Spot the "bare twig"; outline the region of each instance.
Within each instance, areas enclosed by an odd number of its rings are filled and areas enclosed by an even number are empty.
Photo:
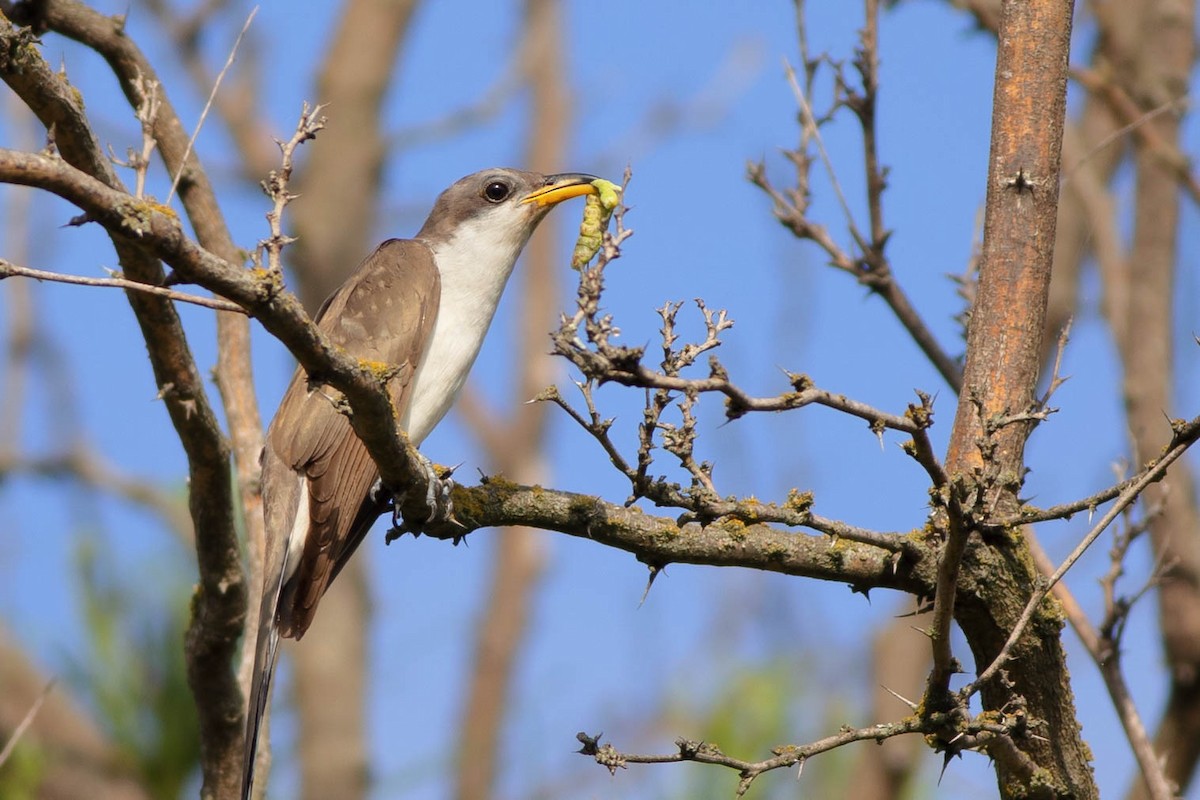
[[[852,88],[843,75],[841,65],[826,58],[812,59],[808,54],[803,2],[796,2],[797,32],[805,79],[803,87],[792,67],[785,63],[785,72],[800,111],[801,137],[797,149],[785,153],[796,167],[796,189],[783,193],[772,187],[763,164],[751,164],[748,178],[772,198],[776,218],[799,238],[811,240],[827,253],[833,266],[849,274],[883,298],[914,341],[955,392],[962,390],[962,366],[945,352],[896,280],[884,251],[890,234],[884,223],[882,197],[886,187],[886,169],[879,164],[875,109],[878,86],[878,2],[868,0],[854,65],[860,76],[861,89]],[[869,239],[863,235],[853,217],[819,132],[820,126],[842,106],[854,112],[862,129],[870,229]],[[826,227],[808,218],[809,172],[813,158],[808,151],[810,143],[814,146],[836,193],[850,236],[861,255],[852,255],[836,243]],[[809,102],[818,65],[830,64],[834,72],[835,98],[830,113],[819,119]]]
[[[1063,608],[1065,615],[1099,670],[1138,765],[1150,797],[1154,800],[1174,800],[1175,795],[1132,697],[1122,671],[1119,650],[1112,642],[1105,642],[1065,584],[1060,581],[1051,588],[1055,597]],[[1028,539],[1031,551],[1041,573],[1047,580],[1054,574],[1055,566],[1035,538],[1029,534]]]
[[[856,244],[864,250],[868,247],[868,243],[859,230],[837,176],[834,166],[821,137],[818,123],[804,91],[797,80],[795,71],[785,58],[784,63],[784,72],[800,111],[800,118],[805,137],[814,143],[844,216],[848,231]]]
[[[243,68],[232,76],[237,82],[212,95],[215,111],[221,116],[239,156],[242,176],[256,182],[272,168],[275,156],[267,124],[260,114],[261,108],[254,83],[257,64],[255,50],[240,49],[243,55]],[[205,60],[203,32],[218,25],[220,15],[232,5],[230,0],[204,0],[187,10],[168,0],[145,0],[145,6],[157,17],[164,34],[169,37],[197,91],[209,95],[214,84],[214,77]]]
[[[195,142],[212,107],[213,101],[226,74],[234,62],[238,48],[245,34],[248,30],[258,10],[257,5],[249,14],[242,28],[239,32],[231,48],[225,63],[214,81],[209,95],[195,127],[188,141],[179,165],[171,184],[170,190],[164,203],[169,205],[177,189]]]
[[[116,288],[147,293],[178,301],[222,311],[247,314],[246,310],[234,303],[217,298],[207,298],[174,290],[117,277],[109,278],[93,278],[63,274],[16,265],[4,259],[0,259],[0,280],[11,277],[24,277],[38,280],[86,286]]]
[[[159,95],[159,87],[158,82],[139,76],[133,82],[133,88],[140,98],[135,107],[135,114],[140,124],[142,139],[142,148],[140,153],[134,153],[130,148],[126,165],[135,171],[135,196],[140,198],[145,196],[146,179],[151,157],[157,144],[154,134],[154,129],[161,106]]]
[[[262,267],[262,251],[267,252],[267,268],[274,277],[282,276],[281,254],[284,246],[296,240],[282,232],[282,216],[287,205],[298,196],[289,192],[289,184],[294,167],[294,155],[297,148],[305,142],[314,139],[317,133],[325,127],[327,120],[320,112],[326,107],[320,103],[311,107],[305,101],[295,131],[287,142],[276,140],[282,155],[280,169],[271,171],[261,184],[263,190],[273,202],[273,207],[266,215],[270,228],[270,238],[259,241],[255,257],[255,266]]]
[[[1034,592],[999,653],[977,679],[960,690],[963,697],[968,697],[978,691],[981,685],[995,676],[1010,658],[1013,647],[1023,634],[1037,609],[1050,591],[1099,536],[1129,505],[1135,501],[1146,487],[1162,478],[1169,466],[1181,456],[1200,436],[1200,416],[1176,427],[1172,443],[1160,458],[1136,480],[1120,493],[1115,504],[1093,527],[1064,561]]]
[[[17,726],[0,752],[0,768],[6,763],[19,742],[36,717],[46,698],[57,682],[57,679],[51,679],[46,684],[35,700],[26,714]]]
[[[683,374],[700,356],[720,346],[720,335],[734,324],[724,311],[712,310],[697,300],[706,331],[703,340],[681,344],[676,319],[681,303],[669,303],[660,308],[662,359],[658,370],[643,365],[644,348],[623,346],[614,342],[619,334],[609,315],[600,314],[605,268],[620,255],[620,245],[632,232],[624,226],[624,207],[614,212],[615,232],[606,232],[604,249],[593,266],[580,269],[575,312],[561,317],[559,330],[552,334],[555,353],[569,359],[584,376],[577,382],[586,403],[587,413],[575,412],[555,389],[546,390],[537,399],[555,402],[601,444],[614,466],[630,480],[632,491],[628,503],[644,496],[660,506],[687,509],[684,519],[712,520],[724,517],[747,521],[807,526],[831,535],[880,546],[897,553],[904,548],[902,535],[880,533],[817,517],[811,513],[812,496],[795,491],[784,505],[723,499],[712,482],[711,466],[696,459],[693,451],[696,435],[694,407],[700,394],[715,392],[726,397],[725,417],[735,419],[750,411],[780,411],[817,403],[866,420],[875,434],[891,429],[908,433],[914,438],[904,449],[924,467],[937,487],[946,482],[945,472],[934,455],[926,430],[932,423],[931,399],[923,394],[921,406],[910,406],[904,415],[889,414],[841,395],[813,387],[806,375],[786,374],[794,390],[774,397],[753,397],[732,382],[716,356],[709,357],[707,378],[689,378]],[[612,421],[604,419],[595,407],[592,389],[605,381],[648,390],[646,404],[638,429],[639,443],[635,465],[625,458],[608,436]],[[686,489],[650,473],[657,436],[693,480]],[[678,406],[682,424],[664,422],[661,416],[672,403]]]
[[[1094,70],[1083,67],[1074,67],[1071,76],[1089,91],[1097,94],[1107,102],[1119,118],[1125,120],[1126,124],[1098,146],[1098,150],[1116,137],[1132,132],[1140,142],[1164,167],[1172,172],[1176,180],[1194,203],[1200,203],[1200,181],[1191,171],[1190,159],[1171,142],[1165,141],[1150,122],[1162,114],[1172,112],[1179,114],[1191,103],[1187,95],[1173,97],[1153,108],[1144,111],[1127,91],[1115,82]]]
[[[754,762],[725,754],[716,744],[679,738],[676,742],[677,752],[662,754],[633,754],[620,752],[610,744],[600,744],[601,735],[592,736],[581,732],[576,737],[582,746],[578,752],[593,759],[612,773],[636,763],[645,764],[691,762],[720,766],[735,770],[741,777],[734,795],[741,798],[761,774],[782,768],[797,767],[797,779],[801,776],[805,761],[815,756],[855,742],[872,741],[879,743],[891,738],[916,733],[939,736],[949,729],[954,731],[954,742],[948,745],[956,752],[966,749],[986,749],[1011,744],[1011,736],[1023,735],[1026,722],[1022,714],[969,716],[960,708],[949,712],[909,716],[895,722],[877,724],[861,728],[844,727],[837,733],[804,745],[785,745],[773,748],[774,757]]]
[[[717,495],[707,487],[685,489],[660,477],[648,477],[644,463],[645,444],[639,448],[639,466],[632,466],[612,440],[608,433],[613,420],[602,418],[594,406],[590,383],[576,382],[586,400],[587,412],[586,416],[574,408],[552,387],[538,396],[536,400],[553,402],[562,408],[601,445],[614,467],[630,481],[633,491],[626,504],[631,504],[640,497],[645,497],[659,506],[686,509],[689,513],[681,517],[681,521],[730,519],[750,523],[773,523],[816,530],[835,539],[844,539],[874,546],[895,554],[906,552],[910,544],[906,534],[898,532],[877,532],[822,517],[811,512],[813,495],[793,490],[784,504],[767,503],[752,499],[745,500],[725,499]]]
[[[163,401],[188,458],[192,513],[195,524],[199,587],[186,643],[189,684],[196,698],[202,740],[201,766],[206,793],[233,794],[241,773],[233,767],[240,758],[242,695],[231,668],[247,603],[230,480],[229,449],[175,310],[167,299],[132,290],[126,293],[140,325]],[[188,239],[177,216],[164,206],[128,195],[102,151],[86,117],[80,93],[49,69],[34,47],[18,47],[28,33],[0,24],[0,44],[13,56],[0,65],[0,75],[54,132],[61,158],[57,160],[4,151],[2,172],[22,164],[36,172],[47,168],[100,202],[85,209],[84,220],[97,221],[120,207],[131,213],[121,223],[111,218],[105,227],[126,276],[145,284],[162,285],[161,249],[146,246],[146,225],[156,218],[173,230],[171,249],[200,249],[231,274],[241,273],[238,250],[232,243],[204,172],[193,155],[178,189],[197,237],[211,250],[203,250]],[[48,0],[38,5],[40,22],[91,47],[103,56],[116,75],[127,98],[136,107],[140,101],[134,79],[157,80],[155,70],[124,30],[123,20],[104,15],[74,0]],[[188,138],[162,89],[154,136],[169,173],[180,169]],[[26,171],[27,181],[49,188]]]

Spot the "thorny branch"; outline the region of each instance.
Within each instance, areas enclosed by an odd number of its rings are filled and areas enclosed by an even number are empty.
[[[535,499],[546,508],[533,508],[530,490],[497,484],[456,491],[456,502],[473,525],[521,521],[603,541],[653,559],[735,564],[922,592],[929,590],[929,563],[918,544],[903,535],[861,531],[821,520],[807,511],[812,499],[797,495],[782,506],[721,499],[712,480],[711,468],[694,458],[695,405],[703,392],[716,392],[725,396],[727,413],[732,419],[749,411],[782,410],[819,402],[870,421],[873,431],[897,430],[912,434],[911,453],[940,487],[946,480],[925,435],[931,406],[927,397],[903,416],[890,415],[813,387],[804,376],[789,375],[793,391],[774,398],[754,398],[735,386],[714,358],[707,378],[691,379],[680,374],[702,355],[718,346],[720,334],[731,324],[723,312],[711,312],[700,303],[708,333],[704,341],[676,348],[675,317],[680,305],[663,306],[663,363],[658,371],[643,366],[641,349],[618,347],[609,341],[618,333],[610,318],[598,315],[603,265],[619,255],[619,244],[629,235],[618,214],[617,233],[606,238],[602,261],[582,274],[578,313],[560,329],[568,356],[583,372],[588,415],[567,411],[599,440],[616,465],[647,498],[662,485],[667,503],[689,511],[678,522],[620,514],[621,509],[584,497],[544,491]],[[303,364],[346,390],[373,455],[407,443],[392,423],[380,422],[382,390],[341,354],[334,352],[287,298],[238,273],[236,266],[189,242],[172,215],[148,203],[129,203],[129,194],[90,184],[55,157],[0,152],[0,174],[14,182],[36,185],[67,197],[120,238],[167,260],[183,277],[228,295],[256,314],[300,355]],[[628,464],[606,435],[610,421],[601,419],[591,399],[591,387],[608,380],[644,388],[650,393],[643,446],[635,467]],[[693,486],[686,491],[649,475],[655,435],[693,478]],[[839,544],[783,534],[761,523],[801,524],[866,546],[833,550]],[[723,547],[746,539],[746,549],[731,556],[712,556],[714,537],[724,536]],[[694,525],[691,520],[711,521],[725,518],[748,523],[738,537],[716,525]],[[872,211],[872,236],[864,250],[876,245],[881,257],[886,236]],[[1165,470],[1168,462],[1125,486],[1133,495]],[[402,458],[394,454],[380,461],[384,473],[403,471]],[[682,422],[674,427],[660,419],[673,402],[679,410]],[[974,683],[976,687],[1002,669],[1000,657]],[[864,265],[848,257],[846,265],[859,275]],[[286,244],[280,230],[273,228],[279,248]],[[1010,729],[980,732],[1008,736]],[[1044,591],[1031,602],[1030,609],[1046,595]],[[855,563],[845,567],[847,552]],[[587,345],[578,337],[582,325]],[[1073,560],[1055,574],[1056,581]]]
[[[194,282],[238,303],[260,320],[266,329],[286,344],[307,371],[344,393],[353,411],[351,421],[388,482],[419,487],[424,479],[420,458],[397,425],[389,399],[378,374],[329,344],[325,336],[311,323],[295,298],[263,277],[222,260],[187,238],[174,215],[106,186],[53,157],[0,150],[0,180],[39,187],[72,201],[119,239],[130,240],[165,260],[185,281]],[[568,493],[510,487],[500,482],[455,489],[454,500],[462,526],[428,527],[424,532],[442,538],[461,538],[464,532],[482,527],[519,524],[586,536],[630,551],[655,562],[721,563],[824,576],[862,586],[909,586],[918,594],[929,588],[915,573],[925,568],[917,543],[896,533],[885,538],[892,546],[857,548],[846,542],[818,544],[812,538],[781,533],[766,526],[740,522],[725,529],[718,525],[680,527],[676,522],[641,514],[625,516],[618,507]],[[422,493],[413,491],[412,519],[419,519],[425,509]],[[896,549],[911,553],[911,557],[893,560]]]
[[[630,481],[632,492],[627,505],[643,497],[660,506],[685,509],[680,521],[729,519],[810,527],[821,532],[898,552],[902,547],[902,535],[873,532],[812,514],[812,494],[793,491],[783,505],[722,497],[714,482],[711,463],[696,458],[697,422],[695,410],[700,395],[714,393],[725,396],[725,416],[732,421],[751,411],[782,411],[814,404],[826,406],[865,420],[876,435],[892,429],[912,436],[903,449],[925,469],[936,487],[946,480],[926,431],[932,424],[932,399],[924,394],[901,415],[887,413],[841,395],[814,387],[807,376],[787,373],[792,390],[774,397],[754,397],[729,380],[727,370],[713,354],[709,357],[707,378],[687,377],[684,372],[721,343],[720,335],[734,325],[724,310],[713,311],[701,299],[695,302],[704,321],[705,337],[697,342],[680,342],[676,318],[683,303],[667,303],[659,309],[662,358],[656,370],[644,365],[645,349],[616,343],[619,333],[610,316],[600,313],[605,267],[620,256],[620,245],[633,232],[624,226],[624,207],[614,213],[615,231],[605,233],[603,249],[593,265],[581,269],[574,314],[563,315],[552,340],[555,353],[568,359],[584,376],[576,384],[583,397],[586,411],[575,410],[554,387],[543,392],[537,399],[557,403],[602,446],[614,466]],[[593,389],[606,381],[648,390],[643,419],[638,428],[638,447],[635,459],[627,459],[608,434],[613,420],[602,417],[594,402]],[[659,446],[675,457],[692,481],[687,489],[651,472],[653,452]],[[673,406],[679,411],[679,423],[663,420],[664,413]]]
[[[966,698],[980,689],[981,685],[995,676],[1011,657],[1013,647],[1023,634],[1037,609],[1053,587],[1076,562],[1106,528],[1136,500],[1147,486],[1161,479],[1170,465],[1183,455],[1200,436],[1200,416],[1188,421],[1177,420],[1172,422],[1173,438],[1165,451],[1140,477],[1121,492],[1112,508],[1099,520],[1052,575],[1037,587],[1001,650],[989,666],[979,674],[977,679],[962,689],[961,694]]]
[[[807,759],[854,742],[869,741],[880,743],[892,737],[916,733],[939,738],[953,730],[952,741],[945,744],[956,752],[967,749],[988,749],[1011,744],[1013,737],[1028,735],[1029,721],[1020,709],[1003,715],[983,714],[972,717],[963,706],[949,712],[909,716],[897,721],[858,728],[843,726],[839,732],[804,745],[785,745],[773,748],[773,758],[753,762],[725,754],[715,743],[676,739],[677,752],[663,754],[633,754],[620,752],[610,743],[600,744],[601,734],[591,735],[581,732],[576,737],[582,746],[578,752],[593,759],[612,773],[631,764],[694,762],[725,767],[736,771],[740,778],[734,795],[741,798],[759,776],[769,771],[796,766],[799,779]]]

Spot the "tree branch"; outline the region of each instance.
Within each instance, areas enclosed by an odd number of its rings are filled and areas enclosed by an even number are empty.
[[[85,286],[117,288],[151,294],[177,301],[217,310],[245,314],[245,310],[233,303],[219,299],[202,297],[158,286],[154,286],[121,278],[93,278],[63,274],[16,265],[4,259],[0,259],[0,280],[11,277],[25,277],[40,281],[46,281]]]
[[[138,292],[126,292],[149,352],[155,380],[189,459],[190,507],[196,529],[205,533],[196,539],[201,578],[192,626],[188,633],[189,679],[199,703],[205,792],[211,795],[233,792],[239,776],[241,694],[229,668],[240,634],[245,597],[229,478],[229,451],[208,400],[175,309],[167,299]],[[83,113],[79,93],[48,67],[31,44],[30,35],[5,21],[0,26],[0,74],[49,129],[53,126],[57,146],[63,157],[3,152],[5,178],[26,186],[41,171],[41,179],[55,173],[63,189],[69,185],[95,202],[132,203],[167,221],[178,239],[186,239],[173,212],[148,200],[134,198],[125,191],[100,149]],[[131,279],[153,285],[163,284],[162,268],[136,240],[140,223],[131,218],[108,229],[125,274]],[[65,8],[83,18],[99,17],[89,9],[53,0],[43,7],[49,19]],[[126,92],[135,106],[143,99],[140,92],[129,81]],[[168,119],[166,99],[161,97],[155,125]],[[113,29],[113,20],[98,18]],[[160,152],[166,151],[166,143],[160,140]],[[141,78],[154,80],[148,71]]]

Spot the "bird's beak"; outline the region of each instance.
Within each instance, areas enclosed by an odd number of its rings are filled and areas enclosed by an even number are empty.
[[[535,190],[524,197],[520,203],[535,203],[540,207],[553,206],[565,200],[598,192],[597,188],[593,185],[593,181],[599,180],[596,176],[580,173],[564,173],[546,176],[546,185]]]

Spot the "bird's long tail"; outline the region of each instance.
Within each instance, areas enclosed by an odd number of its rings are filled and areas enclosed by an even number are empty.
[[[263,600],[258,633],[256,642],[255,659],[247,712],[241,800],[251,800],[254,782],[258,744],[267,711],[273,675],[277,661],[280,633],[275,618],[280,588],[273,592],[267,592]]]

